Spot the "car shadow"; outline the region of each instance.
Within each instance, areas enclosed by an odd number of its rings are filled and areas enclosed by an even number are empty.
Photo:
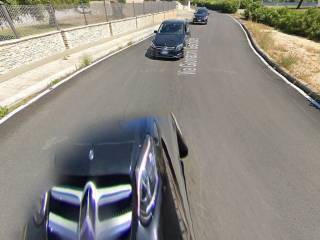
[[[149,47],[146,52],[145,55],[145,57],[151,60],[158,61],[168,61],[173,62],[178,61],[181,59],[173,58],[157,58],[152,55],[151,47]]]
[[[202,23],[196,23],[190,22],[189,25],[197,26],[201,26],[206,25],[208,24]]]

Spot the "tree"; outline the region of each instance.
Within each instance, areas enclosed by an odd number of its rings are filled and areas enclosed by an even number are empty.
[[[304,0],[299,0],[299,2],[296,8],[297,9],[299,9],[301,6]]]

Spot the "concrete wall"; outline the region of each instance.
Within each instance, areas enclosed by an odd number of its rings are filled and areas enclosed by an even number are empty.
[[[148,15],[140,16],[137,17],[137,22],[138,28],[142,28],[153,25],[153,15],[151,14]]]
[[[77,47],[84,44],[94,42],[111,36],[110,27],[110,23],[104,23],[100,24],[90,25],[88,26],[75,28],[70,30],[63,31],[67,42],[66,43],[69,48],[72,48]]]
[[[165,12],[165,19],[173,19],[177,17],[177,12],[178,11],[175,10],[171,11]]]
[[[136,19],[135,17],[133,18],[129,18],[120,20],[112,21],[111,24],[112,32],[114,36],[125,33],[132,31],[136,29]]]
[[[27,37],[15,40],[11,40],[0,42],[0,77],[11,71],[33,63],[37,64],[36,62],[59,54],[63,52],[67,49],[72,49],[85,44],[97,42],[111,37],[127,33],[136,30],[137,28],[141,29],[159,23],[165,19],[176,17],[176,10],[171,10],[171,11],[123,19],[114,21],[67,29],[39,35]]]
[[[161,23],[164,19],[165,15],[164,17],[164,13],[156,13],[158,14],[154,14],[154,23],[156,24],[157,23]]]
[[[6,41],[0,44],[0,75],[27,64],[46,58],[46,57],[61,53],[65,50],[65,46],[63,40],[59,31],[48,34],[24,38],[22,39]]]

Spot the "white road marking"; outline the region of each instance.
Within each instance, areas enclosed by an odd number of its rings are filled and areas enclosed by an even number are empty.
[[[179,68],[178,75],[195,75],[197,71],[198,57],[199,39],[197,38],[191,38],[187,41],[187,45],[185,48],[185,55],[182,63],[179,64]]]
[[[289,85],[292,87],[309,101],[316,107],[320,109],[320,103],[319,103],[308,95],[308,94],[301,89],[297,86],[292,83],[286,78],[277,71],[270,65],[266,62],[264,58],[258,53],[252,45],[247,33],[241,24],[235,19],[232,16],[228,15],[230,18],[238,24],[244,33],[248,42],[250,47],[253,51],[266,66],[274,73],[278,76]]]

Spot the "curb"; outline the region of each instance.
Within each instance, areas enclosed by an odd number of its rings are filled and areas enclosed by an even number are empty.
[[[75,73],[79,72],[83,68],[79,68],[75,65],[73,65],[68,68],[54,74],[46,78],[32,86],[31,86],[24,90],[0,102],[0,106],[11,108],[18,104],[22,101],[30,96],[40,93],[45,90],[52,87],[52,81],[59,79],[58,80],[60,81]],[[93,65],[100,60],[106,58],[119,50],[125,49],[125,48],[135,44],[150,37],[153,33],[147,30],[153,28],[153,26],[148,28],[140,31],[141,33],[140,35],[136,35],[131,38],[127,38],[122,42],[120,44],[117,42],[114,43],[114,46],[110,47],[109,51],[103,56],[97,57],[99,58],[94,58],[92,62],[89,66]],[[127,37],[126,35],[122,37]],[[136,34],[136,32],[133,33]],[[116,40],[118,39],[113,39]]]
[[[306,85],[304,84],[298,79],[291,75],[278,64],[273,61],[263,50],[259,48],[248,29],[247,28],[243,23],[233,17],[232,18],[240,24],[246,33],[248,37],[248,38],[256,52],[276,71],[285,78],[291,83],[300,89],[317,103],[320,104],[320,94],[315,92]]]
[[[36,95],[36,96],[32,98],[25,103],[14,109],[4,116],[1,118],[0,116],[0,125],[4,123],[16,114],[33,103],[47,94],[53,91],[57,88],[59,87],[79,74],[85,71],[95,65],[111,57],[116,54],[142,42],[149,38],[154,34],[152,33],[154,32],[143,35],[142,35],[133,40],[130,41],[133,42],[129,45],[127,44],[123,44],[120,49],[111,51],[106,55],[105,56],[98,59],[96,59],[89,65],[85,67],[69,73],[68,75],[64,77],[57,83],[52,86],[51,86],[47,84],[41,89],[39,89],[31,94],[29,94],[29,96]],[[22,99],[18,101],[14,104],[18,104],[24,100],[25,99]]]

